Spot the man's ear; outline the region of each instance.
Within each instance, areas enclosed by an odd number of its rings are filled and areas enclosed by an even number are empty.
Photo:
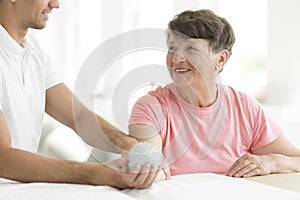
[[[218,54],[216,61],[216,65],[215,69],[217,72],[221,72],[229,57],[229,52],[226,50],[221,50]]]

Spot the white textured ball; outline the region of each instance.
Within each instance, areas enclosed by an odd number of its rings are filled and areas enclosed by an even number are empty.
[[[146,164],[149,164],[157,167],[162,165],[162,154],[161,150],[149,142],[142,142],[135,144],[130,150],[128,156],[128,170],[131,171],[136,165],[140,165],[141,167]]]

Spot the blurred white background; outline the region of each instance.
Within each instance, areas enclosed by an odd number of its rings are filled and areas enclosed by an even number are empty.
[[[233,50],[233,54],[221,75],[223,84],[227,84],[251,94],[260,101],[272,117],[284,130],[293,143],[300,147],[300,87],[298,83],[298,77],[300,73],[300,68],[298,60],[300,49],[300,20],[300,1],[296,0],[174,0],[83,0],[62,0],[60,9],[53,11],[45,29],[41,31],[32,31],[39,39],[52,58],[53,64],[59,75],[72,90],[79,71],[83,63],[89,54],[105,41],[119,34],[140,28],[157,28],[166,29],[168,23],[174,15],[189,9],[211,9],[219,15],[227,19],[232,25],[236,35],[236,42]],[[156,64],[165,65],[165,54],[148,51],[135,53],[125,56],[112,65],[117,65],[114,69],[99,86],[97,97],[96,111],[114,124],[111,114],[111,93],[121,77],[134,67],[146,64]],[[45,123],[44,138],[41,144],[40,151],[55,157],[79,160],[85,160],[88,155],[76,147],[83,144],[67,129],[50,123],[46,117]],[[65,146],[64,150],[56,148],[60,145]],[[67,139],[58,141],[62,136]],[[58,153],[60,151],[65,152],[65,154]]]

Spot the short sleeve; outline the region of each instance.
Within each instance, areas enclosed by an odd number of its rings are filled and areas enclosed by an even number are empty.
[[[253,151],[258,149],[272,142],[277,139],[277,138],[283,134],[283,132],[279,127],[270,117],[264,110],[260,104],[255,100],[254,100],[250,103],[252,103],[252,113],[256,113],[256,114],[253,119],[253,132],[251,149],[249,150]]]
[[[39,67],[42,67],[43,77],[45,80],[45,90],[46,90],[60,83],[62,83],[62,81],[58,76],[55,70],[52,65],[51,59],[49,55],[44,49],[33,35],[29,34],[26,39],[26,44],[30,46],[35,52],[35,58],[36,62],[39,62],[41,66]]]
[[[52,66],[52,63],[49,55],[47,55],[46,73],[45,76],[46,80],[45,81],[45,88],[46,90],[60,83],[62,83],[62,81],[58,76],[56,72]]]
[[[139,124],[148,125],[153,127],[159,132],[164,128],[165,120],[165,118],[162,107],[157,98],[149,94],[148,94],[137,100],[138,101],[134,104],[129,121],[129,127],[130,125]]]
[[[2,77],[3,79],[2,75],[2,71],[0,69],[0,110],[3,110],[2,104],[3,102],[2,101],[3,97],[3,93],[2,80],[3,82]]]

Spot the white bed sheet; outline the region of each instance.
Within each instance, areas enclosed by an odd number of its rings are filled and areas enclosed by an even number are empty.
[[[173,176],[170,180],[157,183],[150,188],[141,190],[137,189],[132,189],[120,190],[106,186],[94,186],[74,184],[31,183],[27,184],[17,183],[12,183],[0,184],[0,199],[3,200],[85,200],[104,200],[108,199],[117,200],[128,200],[132,199],[155,200],[199,199],[203,199],[242,200],[252,199],[259,200],[275,199],[300,200],[300,193],[282,189],[243,179],[234,178],[213,174],[191,174],[189,175],[185,175]]]

